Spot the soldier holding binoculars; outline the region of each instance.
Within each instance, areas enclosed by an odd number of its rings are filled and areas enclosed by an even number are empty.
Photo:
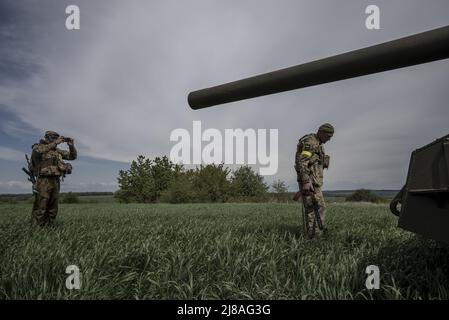
[[[36,177],[36,182],[33,188],[35,195],[35,199],[32,212],[32,219],[34,223],[40,226],[44,226],[52,224],[56,217],[58,212],[58,202],[61,178],[64,178],[66,174],[71,174],[72,170],[71,164],[62,160],[75,160],[77,156],[77,152],[74,143],[74,139],[61,136],[57,133],[53,131],[45,131],[45,138],[32,146],[32,151],[31,160],[29,163],[29,171]],[[56,146],[65,142],[69,147],[69,151],[60,149]]]

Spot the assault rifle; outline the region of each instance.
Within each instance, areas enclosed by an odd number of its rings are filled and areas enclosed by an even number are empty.
[[[28,177],[28,181],[30,181],[31,182],[33,186],[32,188],[33,194],[37,193],[37,192],[35,188],[36,182],[36,178],[34,174],[30,169],[31,165],[28,155],[26,153],[25,157],[28,165],[28,169],[24,167],[23,166],[22,170]]]
[[[320,230],[323,230],[323,224],[321,219],[320,210],[320,206],[317,199],[316,198],[314,191],[311,191],[311,192],[307,194],[310,195],[312,200],[312,205],[314,213],[314,225],[313,230],[315,230],[315,226],[317,225]],[[301,190],[297,192],[296,192],[292,199],[295,201],[299,201],[303,194]],[[306,208],[304,206],[304,212],[306,212]]]

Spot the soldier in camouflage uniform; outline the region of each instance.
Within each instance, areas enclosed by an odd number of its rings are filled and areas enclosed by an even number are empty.
[[[334,133],[334,129],[331,124],[327,123],[321,126],[316,134],[310,134],[299,139],[295,159],[295,167],[297,174],[297,179],[302,196],[304,208],[304,230],[306,235],[310,238],[319,237],[322,233],[324,225],[326,213],[326,209],[323,195],[321,189],[323,182],[323,169],[327,169],[329,165],[329,156],[326,155],[323,146],[323,144],[330,140]]]
[[[74,144],[74,140],[69,138],[65,138],[53,131],[47,131],[45,134],[45,139],[33,145],[30,165],[30,169],[37,178],[36,184],[34,188],[36,192],[32,213],[32,219],[34,223],[40,226],[50,225],[55,220],[58,210],[58,201],[60,186],[60,179],[66,175],[71,173],[72,168],[70,164],[64,162],[63,160],[75,160],[77,156],[77,152]],[[56,147],[65,141],[69,147],[69,151],[62,150]]]

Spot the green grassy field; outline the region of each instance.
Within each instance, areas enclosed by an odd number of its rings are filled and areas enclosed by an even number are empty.
[[[305,240],[301,231],[299,204],[195,204],[177,205],[159,204],[155,205],[101,203],[89,204],[61,205],[56,225],[48,229],[40,229],[29,225],[30,204],[0,204],[0,299],[274,299],[449,299],[449,247],[416,236],[396,228],[397,220],[388,210],[386,205],[343,203],[331,203],[328,209],[327,232],[321,240]],[[82,286],[80,290],[65,289],[66,267],[73,264],[79,266],[82,276]],[[381,289],[367,291],[365,268],[373,264],[379,266],[381,275]]]

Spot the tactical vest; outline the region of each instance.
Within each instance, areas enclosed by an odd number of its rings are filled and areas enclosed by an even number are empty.
[[[329,164],[329,156],[325,155],[323,146],[320,143],[315,150],[305,150],[307,151],[311,151],[311,154],[308,167],[310,171],[310,176],[312,183],[316,186],[322,186],[323,182],[323,169],[328,168]],[[301,154],[304,150],[304,141],[312,137],[315,139],[317,138],[313,134],[308,134],[299,139],[297,146],[296,160]],[[298,173],[299,168],[297,168],[297,164],[295,162],[295,168]],[[299,176],[298,179],[299,182]]]
[[[37,176],[50,177],[57,177],[64,176],[67,172],[68,168],[68,164],[63,161],[62,155],[55,149],[49,151],[42,154],[39,154],[35,152],[32,153],[31,163],[33,167],[33,171]]]

